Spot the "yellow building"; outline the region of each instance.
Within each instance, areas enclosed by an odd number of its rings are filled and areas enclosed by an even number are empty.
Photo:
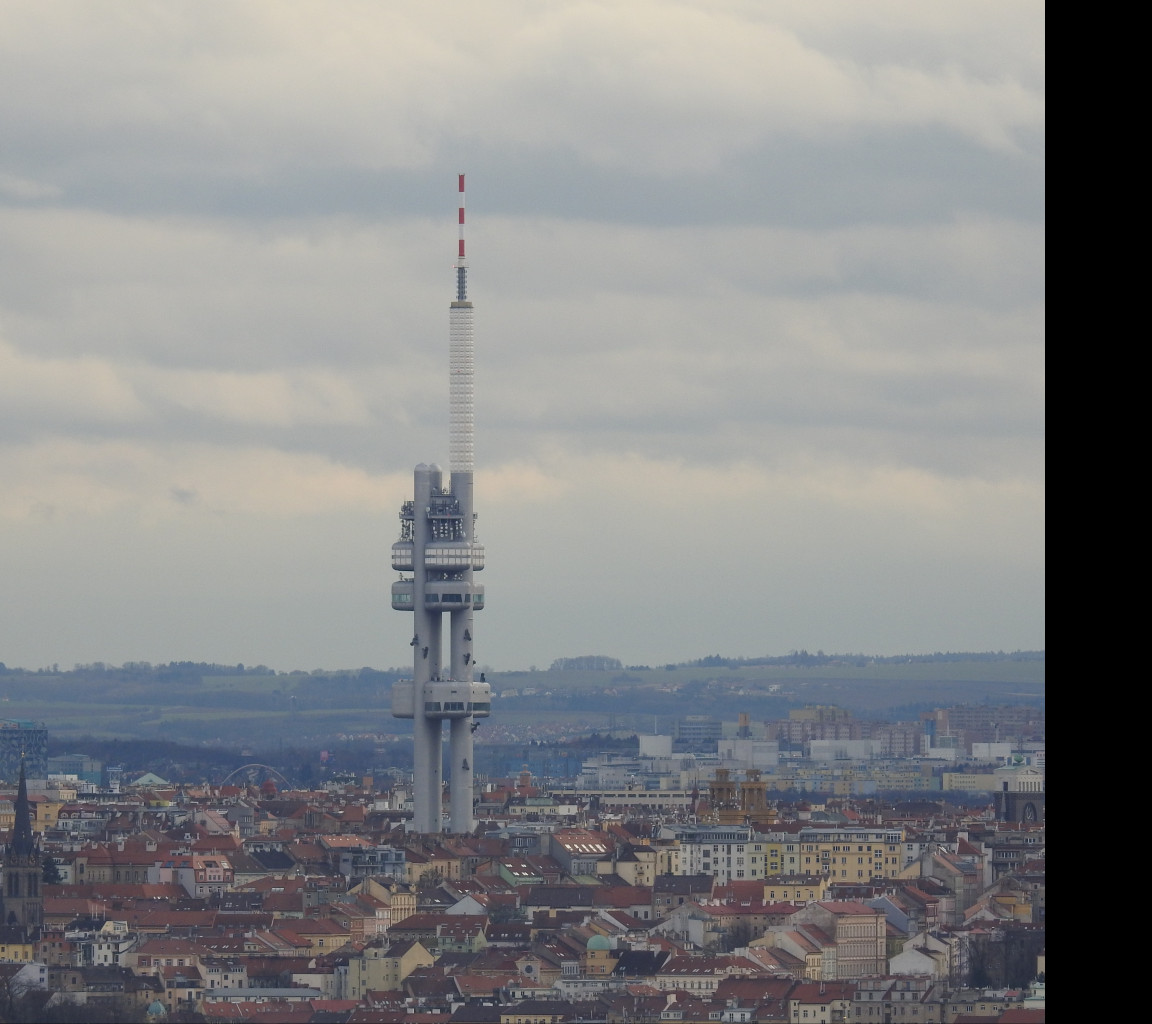
[[[804,872],[825,874],[832,881],[846,881],[863,882],[875,877],[886,878],[896,877],[901,869],[902,831],[893,842],[886,842],[865,833],[846,833],[823,838],[813,842],[801,843],[801,855]]]
[[[292,943],[302,955],[315,956],[332,952],[348,944],[351,937],[349,928],[338,919],[331,917],[312,919],[282,919],[274,923],[274,931]]]
[[[33,830],[38,833],[43,833],[56,827],[60,810],[66,804],[63,800],[54,798],[46,794],[30,794],[29,799],[30,809],[33,815],[32,822]]]
[[[657,839],[651,846],[656,852],[657,859],[654,869],[654,875],[668,874],[681,875],[681,852],[678,840]]]
[[[894,878],[899,876],[902,860],[903,829],[899,827],[850,826],[842,827],[805,827],[797,833],[764,833],[768,876],[821,876],[831,881],[867,881],[873,878]]]
[[[432,879],[457,880],[461,877],[461,868],[462,858],[440,847],[429,849],[407,848],[405,860],[405,882],[416,887],[423,879],[427,882]]]
[[[595,934],[588,939],[582,966],[586,977],[605,977],[611,974],[616,965],[617,959],[612,948],[610,940],[603,935]]]
[[[28,963],[34,959],[35,949],[35,941],[29,938],[20,937],[15,934],[17,929],[3,929],[12,934],[0,936],[0,961]]]
[[[770,833],[766,838],[765,846],[766,858],[765,872],[767,877],[800,874],[797,847],[795,842],[786,843],[778,838],[773,838],[774,834]]]
[[[348,965],[349,998],[362,999],[370,991],[398,991],[405,980],[418,967],[434,965],[435,959],[418,940],[394,943],[388,947],[372,944],[364,948],[359,955],[350,959]]]
[[[633,885],[651,887],[654,881],[658,859],[657,851],[650,846],[630,847],[618,855],[612,865],[615,869],[615,873]]]
[[[357,883],[349,891],[350,896],[364,894],[387,905],[389,909],[387,927],[392,927],[416,913],[417,899],[415,891],[407,883],[395,882],[383,883],[378,880],[369,878]]]
[[[765,879],[763,901],[768,902],[794,902],[799,901],[810,902],[826,899],[829,882],[827,878],[821,876],[787,875],[776,875]]]

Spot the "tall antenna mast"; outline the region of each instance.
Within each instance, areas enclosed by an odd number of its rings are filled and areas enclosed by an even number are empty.
[[[465,245],[465,175],[459,174],[459,206],[458,210],[459,234],[456,268],[456,299],[450,306],[450,438],[449,467],[452,474],[465,473],[472,474],[474,467],[474,333],[472,304],[467,298],[467,265]]]

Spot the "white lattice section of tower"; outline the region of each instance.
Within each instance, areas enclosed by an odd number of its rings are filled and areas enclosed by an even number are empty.
[[[474,343],[473,310],[471,302],[452,302],[450,310],[450,391],[449,395],[450,415],[450,469],[452,473],[463,472],[471,473],[474,469]]]

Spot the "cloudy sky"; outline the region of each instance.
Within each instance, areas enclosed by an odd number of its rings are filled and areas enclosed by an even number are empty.
[[[468,172],[470,283],[477,324],[477,506],[489,605],[477,621],[477,661],[506,670],[592,652],[652,665],[715,653],[748,657],[800,649],[884,653],[1043,647],[1043,4],[787,0],[551,0],[167,3],[7,0],[0,11],[0,660],[12,666],[185,659],[312,669],[405,664],[411,624],[389,606],[390,550],[416,462],[447,462],[447,306],[452,296],[457,171]]]

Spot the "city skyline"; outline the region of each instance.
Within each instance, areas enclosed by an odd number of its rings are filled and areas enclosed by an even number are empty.
[[[469,169],[482,304],[477,415],[490,595],[476,663],[507,670],[595,652],[635,663],[820,650],[878,653],[1043,649],[1043,6],[779,5],[768,11],[731,4],[398,7],[249,4],[228,13],[124,3],[110,16],[82,4],[15,3],[0,11],[0,262],[1,568],[8,584],[0,614],[0,660],[15,665],[184,659],[306,668],[397,665],[410,637],[389,607],[389,550],[414,459],[443,461],[443,286],[451,216],[442,200],[459,168]]]

